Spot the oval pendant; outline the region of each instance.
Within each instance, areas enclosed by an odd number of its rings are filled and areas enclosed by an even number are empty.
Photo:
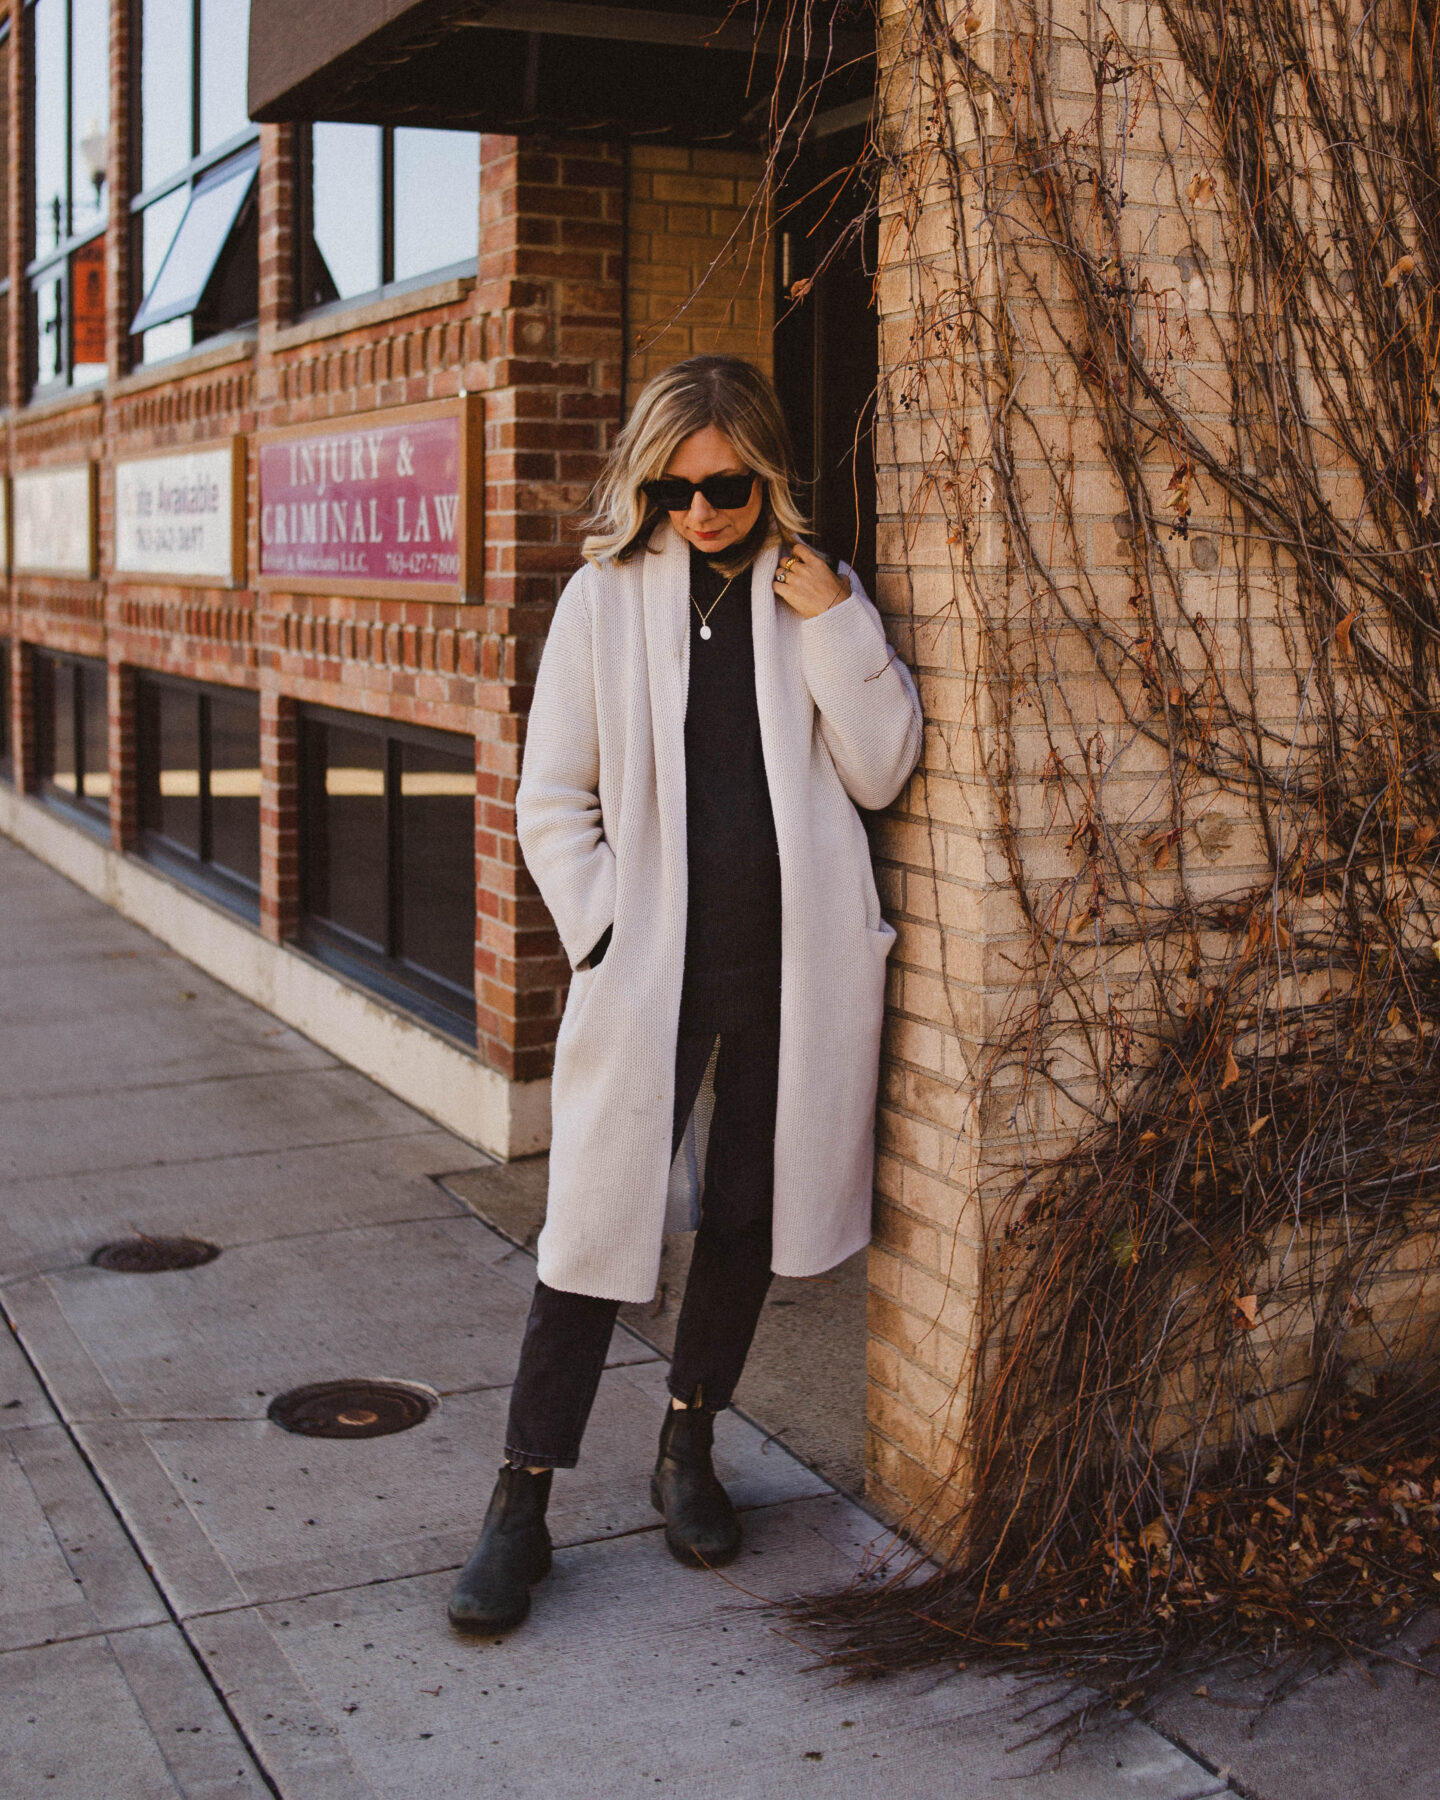
[[[709,640],[712,636],[711,628],[706,624],[702,624],[699,630],[699,636],[704,640]]]

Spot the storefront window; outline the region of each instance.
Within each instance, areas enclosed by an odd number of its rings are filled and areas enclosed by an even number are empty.
[[[96,659],[73,657],[37,651],[33,660],[37,734],[37,771],[42,796],[108,827],[110,788],[108,749],[107,665]]]
[[[34,180],[33,258],[29,267],[32,383],[36,392],[105,379],[105,248],[103,234],[108,212],[109,100],[109,8],[107,0],[33,0],[32,165]]]
[[[475,906],[475,746],[468,738],[316,709],[302,717],[301,833],[303,942],[314,954],[456,1034],[474,1041]]]
[[[307,308],[368,295],[389,285],[474,265],[479,250],[479,138],[471,132],[317,122],[310,127],[302,188],[304,198],[300,279],[303,304]]]
[[[260,772],[259,701],[254,693],[145,674],[138,677],[141,850],[146,857],[251,918],[258,916]]]
[[[139,140],[141,192],[131,205],[137,221],[141,301],[130,325],[143,362],[180,354],[211,337],[253,323],[258,310],[257,130],[246,118],[249,0],[142,0]]]

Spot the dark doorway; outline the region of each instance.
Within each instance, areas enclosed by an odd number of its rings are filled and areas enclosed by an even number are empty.
[[[873,218],[857,232],[853,224],[868,198],[854,170],[863,146],[862,131],[847,129],[799,151],[782,189],[775,259],[777,285],[774,360],[776,386],[791,427],[816,543],[851,564],[872,593],[875,571],[874,415],[878,360],[878,329],[872,289],[876,234]]]

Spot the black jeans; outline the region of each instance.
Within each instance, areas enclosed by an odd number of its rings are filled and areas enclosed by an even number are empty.
[[[728,1405],[744,1365],[771,1278],[771,1221],[779,1041],[779,1022],[721,1034],[714,1086],[716,1101],[707,1150],[703,1207],[678,1324],[669,1382],[672,1396],[718,1410]],[[598,1386],[620,1302],[555,1290],[537,1281],[512,1393],[506,1436],[506,1459],[531,1466],[574,1467]],[[717,1035],[682,1036],[677,1040],[673,1157],[695,1102]]]

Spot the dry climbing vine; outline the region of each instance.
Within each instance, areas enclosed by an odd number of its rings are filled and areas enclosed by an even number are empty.
[[[849,193],[877,195],[884,342],[877,431],[920,669],[962,671],[963,707],[936,709],[916,816],[968,814],[989,880],[968,895],[981,935],[1004,946],[994,972],[944,971],[958,1037],[972,1052],[954,1177],[975,1179],[972,1372],[946,1425],[954,1465],[908,1523],[940,1564],[797,1607],[855,1673],[977,1656],[1085,1677],[1117,1704],[1144,1705],[1195,1665],[1245,1651],[1282,1668],[1391,1640],[1436,1590],[1439,1444],[1430,1378],[1440,1197],[1438,862],[1440,847],[1440,106],[1440,0],[1154,0],[1143,10],[1088,0],[912,0],[884,11],[876,124]],[[786,29],[815,42],[835,9],[793,0]],[[798,102],[776,129],[767,203],[775,204]],[[957,1286],[971,1274],[957,1236]]]

